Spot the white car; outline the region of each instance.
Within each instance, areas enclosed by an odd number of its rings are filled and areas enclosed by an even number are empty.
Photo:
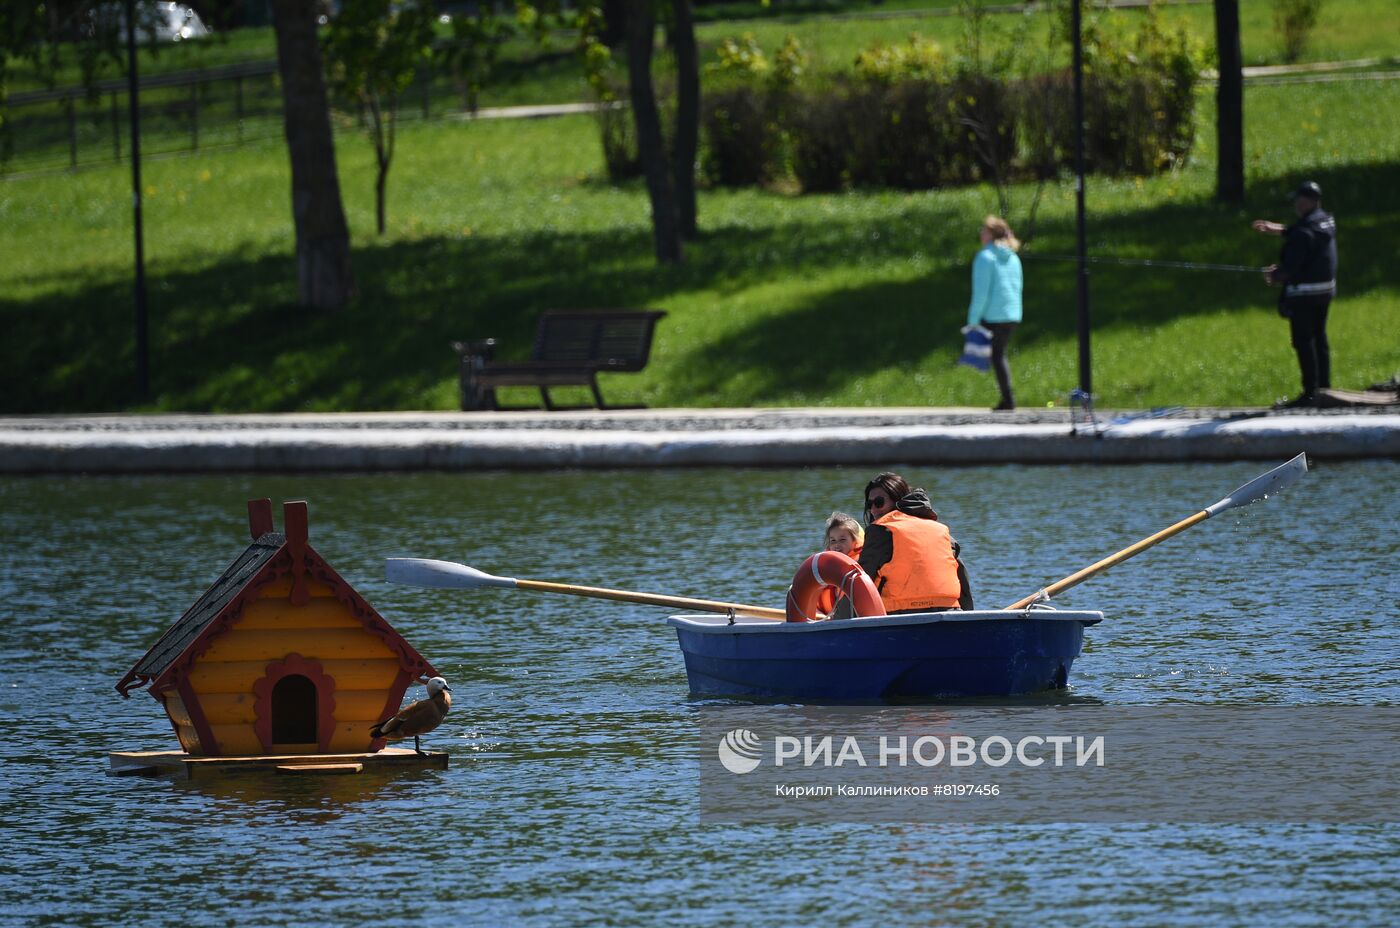
[[[210,32],[196,11],[185,4],[163,0],[156,2],[143,1],[136,4],[136,33],[139,42],[175,42],[208,36]],[[105,3],[93,9],[89,34],[120,32],[124,37],[127,25],[124,5]]]
[[[170,41],[175,42],[209,35],[210,31],[204,24],[196,11],[186,5],[174,2],[157,2],[151,5],[156,11],[155,37],[157,41]],[[140,7],[148,6],[144,2]]]

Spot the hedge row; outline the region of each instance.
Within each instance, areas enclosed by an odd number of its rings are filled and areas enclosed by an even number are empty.
[[[702,169],[708,182],[732,187],[791,179],[805,191],[827,191],[853,186],[922,189],[979,182],[1052,177],[1073,165],[1072,80],[1067,69],[1053,70],[1047,57],[1026,48],[1025,18],[1020,33],[1002,37],[999,54],[986,56],[980,36],[986,25],[975,13],[968,13],[965,39],[952,59],[936,43],[914,34],[904,43],[878,44],[859,53],[849,73],[815,76],[799,42],[790,36],[769,59],[750,35],[720,43],[702,94]],[[1086,169],[1102,174],[1149,174],[1176,166],[1188,156],[1194,140],[1194,93],[1203,61],[1201,50],[1184,31],[1169,32],[1152,6],[1133,32],[1105,28],[1093,17],[1084,29]],[[640,174],[629,112],[607,108],[599,115],[609,175],[616,180]],[[585,58],[595,95],[604,103],[624,98],[616,67],[605,49]],[[675,117],[669,88],[657,88],[664,132],[669,136]],[[1067,34],[1067,8],[1054,10],[1064,22],[1054,35]]]
[[[1072,165],[1073,135],[1070,75],[1052,74],[1005,83],[987,76],[962,76],[945,82],[908,80],[885,85],[846,81],[823,91],[741,85],[713,92],[703,99],[704,170],[711,183],[733,186],[759,184],[789,175],[806,191],[830,191],[853,185],[921,189],[1019,177],[1049,177]],[[1192,86],[1182,88],[1151,73],[1096,75],[1085,84],[1085,167],[1092,172],[1146,174],[1170,168],[1188,156],[1194,137]]]

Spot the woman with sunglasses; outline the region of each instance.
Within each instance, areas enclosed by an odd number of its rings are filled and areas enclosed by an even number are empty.
[[[907,481],[898,474],[886,472],[878,475],[865,486],[866,537],[858,562],[874,581],[888,613],[941,611],[959,608],[969,610],[974,608],[970,583],[959,557],[960,547],[943,524],[939,522],[925,490],[910,487]]]

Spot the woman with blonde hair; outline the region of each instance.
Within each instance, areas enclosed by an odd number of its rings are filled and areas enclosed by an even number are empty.
[[[982,246],[974,259],[972,267],[972,293],[967,319],[967,327],[982,326],[991,332],[991,364],[995,372],[1001,396],[999,404],[992,408],[997,411],[1014,409],[1015,405],[1006,353],[1013,333],[1022,318],[1023,272],[1017,252],[1020,244],[1005,219],[989,215],[983,222],[979,234]]]

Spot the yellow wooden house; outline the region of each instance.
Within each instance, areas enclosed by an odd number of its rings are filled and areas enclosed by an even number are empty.
[[[186,754],[213,757],[298,754],[337,754],[378,751],[385,743],[369,735],[374,724],[397,713],[408,686],[437,675],[437,671],[308,545],[307,503],[300,501],[284,503],[284,533],[274,533],[270,500],[248,502],[252,543],[116,685],[123,697],[143,685],[164,707]]]

